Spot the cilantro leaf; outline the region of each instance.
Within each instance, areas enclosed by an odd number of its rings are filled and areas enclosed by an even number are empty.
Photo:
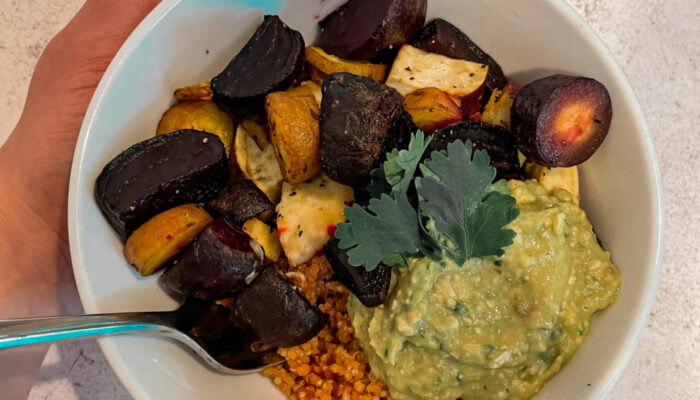
[[[386,161],[378,168],[371,172],[372,180],[370,184],[367,188],[372,197],[380,197],[381,193],[406,193],[410,186],[414,175],[419,164],[433,137],[426,137],[422,131],[418,130],[416,133],[411,135],[411,139],[407,149],[403,150],[394,149],[390,152],[386,154]]]
[[[518,216],[519,211],[515,208],[515,199],[503,192],[505,187],[501,184],[491,184],[497,172],[490,165],[490,159],[485,151],[479,150],[472,152],[471,142],[464,143],[458,140],[448,144],[446,153],[433,152],[430,159],[423,164],[423,178],[416,178],[416,185],[420,199],[419,207],[422,216],[432,219],[435,225],[436,235],[443,235],[451,242],[451,246],[443,246],[444,252],[457,263],[462,265],[468,258],[503,254],[503,248],[511,244],[515,236],[515,231],[503,228]]]
[[[358,205],[345,209],[345,214],[349,222],[338,224],[335,236],[339,241],[339,248],[347,250],[349,264],[356,266],[363,266],[369,271],[375,269],[382,260],[387,259],[397,263],[397,255],[405,257],[418,253],[421,248],[421,238],[418,214],[406,197],[405,193],[397,193],[395,198],[383,193],[379,199],[371,199],[368,208],[371,213],[363,209]]]

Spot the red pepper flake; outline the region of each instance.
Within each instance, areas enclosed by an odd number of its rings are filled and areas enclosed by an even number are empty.
[[[328,225],[327,228],[327,232],[329,236],[333,237],[336,230],[337,230],[337,226],[335,225]]]

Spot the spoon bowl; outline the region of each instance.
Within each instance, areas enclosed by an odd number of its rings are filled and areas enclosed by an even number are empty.
[[[232,375],[240,375],[258,372],[264,368],[278,364],[282,361],[274,349],[261,347],[232,325],[228,320],[228,308],[215,304],[188,299],[175,311],[149,312],[139,312],[48,317],[24,319],[0,320],[0,349],[65,340],[72,340],[90,337],[134,334],[159,336],[174,339],[185,345],[202,358],[210,368],[220,373]]]

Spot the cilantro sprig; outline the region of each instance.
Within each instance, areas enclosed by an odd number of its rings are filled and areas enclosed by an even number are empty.
[[[503,248],[512,244],[516,232],[504,227],[520,214],[503,181],[492,183],[496,173],[486,152],[482,150],[473,150],[471,142],[456,141],[448,144],[446,152],[432,152],[429,159],[420,163],[432,139],[419,130],[412,138],[407,150],[395,149],[387,155],[387,160],[371,174],[373,180],[367,188],[372,197],[366,210],[357,204],[344,210],[348,222],[339,224],[335,236],[339,241],[339,247],[347,251],[350,264],[372,270],[381,264],[406,266],[408,258],[422,256],[437,259],[443,254],[461,264],[470,258],[504,254]],[[415,176],[418,170],[421,176]],[[411,193],[412,186],[416,194]]]

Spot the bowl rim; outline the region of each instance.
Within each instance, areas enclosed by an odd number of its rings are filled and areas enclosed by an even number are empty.
[[[600,56],[604,63],[622,89],[621,97],[627,102],[639,124],[639,131],[642,141],[644,156],[650,163],[650,169],[656,185],[652,188],[657,224],[655,235],[652,239],[656,244],[653,251],[655,255],[654,266],[644,284],[644,293],[641,305],[635,312],[633,320],[633,329],[629,330],[624,339],[622,349],[608,367],[603,381],[593,383],[591,398],[601,398],[609,392],[619,378],[627,364],[639,341],[649,318],[657,291],[662,264],[664,219],[663,208],[662,183],[658,160],[648,125],[639,101],[621,67],[605,43],[578,12],[567,2],[559,0],[546,0],[548,4],[572,25],[581,29],[584,37]],[[95,118],[97,108],[112,85],[116,73],[157,23],[183,0],[163,0],[138,25],[123,44],[110,63],[99,83],[94,93],[82,123],[74,153],[70,177],[68,201],[68,228],[70,249],[73,271],[80,299],[86,313],[98,312],[96,303],[89,293],[89,282],[82,263],[80,249],[80,237],[78,231],[78,209],[75,205],[79,192],[79,178],[82,173],[83,161],[82,156],[86,149],[88,136]],[[124,361],[114,341],[108,338],[99,338],[98,343],[108,362],[128,392],[136,399],[149,399],[148,393]]]

